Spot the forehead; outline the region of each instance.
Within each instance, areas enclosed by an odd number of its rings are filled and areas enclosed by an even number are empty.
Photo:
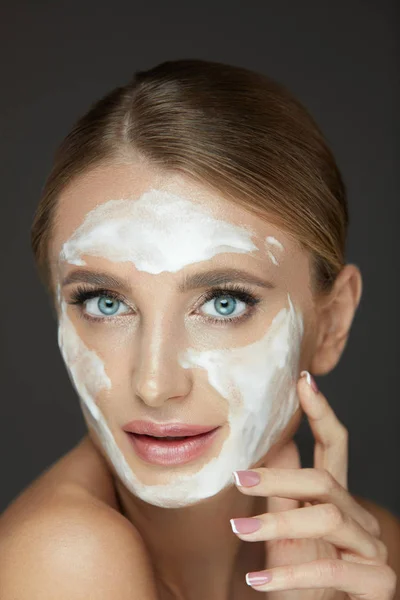
[[[79,229],[82,237],[87,237],[94,228],[88,225],[88,216],[91,212],[98,215],[95,220],[97,235],[101,237],[101,228],[97,227],[103,221],[109,223],[115,216],[142,225],[139,208],[141,199],[146,198],[150,199],[146,206],[151,206],[151,199],[161,197],[163,191],[167,193],[163,198],[182,198],[183,204],[172,202],[162,204],[168,209],[164,213],[157,211],[148,213],[146,223],[161,229],[167,225],[169,230],[182,231],[191,218],[191,227],[200,229],[209,218],[216,230],[225,223],[235,227],[235,232],[249,232],[249,238],[259,251],[234,255],[242,261],[259,262],[263,265],[270,262],[276,270],[278,264],[288,274],[292,263],[296,261],[296,273],[301,272],[303,263],[303,278],[308,269],[308,258],[295,239],[271,223],[265,217],[261,218],[231,200],[184,175],[177,173],[165,173],[142,163],[113,163],[97,167],[72,181],[59,197],[53,235],[50,245],[50,253],[53,275],[58,275],[60,267],[63,271],[70,266],[59,259],[64,246]],[[199,209],[206,219],[197,219]],[[177,209],[183,205],[186,209],[180,213]],[[133,235],[132,244],[137,243],[137,237]],[[114,237],[112,243],[118,243],[118,238]]]

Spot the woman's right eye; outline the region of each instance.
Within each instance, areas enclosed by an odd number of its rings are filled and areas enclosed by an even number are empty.
[[[89,299],[85,302],[85,310],[90,314],[97,317],[112,316],[122,314],[117,312],[119,307],[125,305],[120,299],[104,296],[96,296],[96,297]],[[125,312],[129,311],[129,307],[126,307],[128,311],[123,311]],[[99,312],[95,312],[97,308]],[[90,312],[94,310],[94,312]]]
[[[79,306],[79,315],[88,320],[99,321],[128,312],[130,309],[127,305],[117,293],[105,290],[99,290],[87,289],[83,287],[79,287],[72,292],[70,304]],[[119,306],[125,306],[126,310],[118,312]]]

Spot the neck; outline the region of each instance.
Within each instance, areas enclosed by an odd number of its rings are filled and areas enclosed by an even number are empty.
[[[147,503],[130,493],[117,478],[115,484],[122,512],[133,524],[140,534],[150,554],[159,586],[165,592],[164,596],[189,600],[201,600],[205,598],[233,598],[233,588],[248,587],[245,582],[245,573],[249,570],[263,569],[264,547],[263,543],[243,542],[233,533],[229,520],[233,518],[254,516],[265,512],[265,498],[244,495],[239,492],[233,484],[216,495],[194,505],[175,509],[158,507]]]

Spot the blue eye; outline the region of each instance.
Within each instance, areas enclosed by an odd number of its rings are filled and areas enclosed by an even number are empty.
[[[101,313],[95,313],[94,316],[115,316],[118,308],[124,304],[120,299],[105,295],[99,295],[94,297],[86,299],[86,310],[89,306],[93,310],[93,308],[98,309]],[[93,312],[89,313],[93,315]]]
[[[213,309],[218,311],[220,318],[208,313],[201,313],[206,315],[207,320],[215,324],[222,325],[232,322],[237,323],[252,315],[252,308],[261,301],[261,298],[255,295],[240,284],[230,284],[229,286],[216,288],[210,290],[203,295],[202,299],[202,306],[214,301],[212,304]],[[78,305],[80,316],[90,321],[99,322],[110,320],[108,317],[119,316],[131,310],[117,293],[110,290],[86,288],[82,286],[78,286],[71,294],[71,300],[68,304]],[[238,315],[231,317],[240,301],[244,305],[246,310]],[[97,309],[101,311],[94,314],[86,312],[88,307]],[[117,314],[118,309],[122,304],[127,309]],[[85,310],[82,308],[85,304]]]
[[[107,315],[108,314],[114,314],[114,310],[115,306],[114,307],[112,306],[118,303],[118,305],[121,304],[119,300],[112,299],[104,297],[101,297],[97,304],[100,310],[102,311],[104,309]],[[100,305],[105,298],[104,307],[102,308]]]
[[[215,319],[216,314],[204,313],[211,316],[213,322],[218,321],[231,321],[239,319],[242,313],[237,314],[233,317],[231,317],[240,302],[244,307],[245,312],[246,310],[246,305],[254,305],[255,302],[246,291],[245,294],[232,291],[229,295],[225,290],[222,294],[220,290],[211,290],[209,295],[206,298],[206,302],[204,302],[203,306],[210,304],[212,309],[217,311],[217,313],[222,317],[226,316],[230,317],[229,319],[223,318]]]
[[[226,296],[221,296],[222,300],[218,299],[217,301],[214,301],[214,306],[215,306],[217,310],[222,310],[222,314],[228,315],[232,314],[232,313],[235,308],[236,303],[237,305],[237,299],[234,298],[230,296],[224,297]]]

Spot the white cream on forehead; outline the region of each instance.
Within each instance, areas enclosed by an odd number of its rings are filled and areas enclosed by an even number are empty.
[[[201,205],[165,191],[151,189],[143,194],[138,200],[111,200],[98,206],[88,213],[83,223],[62,247],[60,258],[76,265],[86,265],[81,255],[86,254],[103,257],[116,262],[131,261],[138,270],[154,274],[158,274],[164,271],[175,272],[190,264],[210,259],[217,254],[227,252],[246,253],[258,250],[257,246],[251,241],[252,231],[215,218]]]
[[[267,236],[266,239],[266,245],[268,244],[276,247],[281,251],[285,250],[283,246],[275,237],[271,236]],[[267,245],[267,253],[271,260],[275,265],[279,265],[279,263],[276,257],[272,252]]]
[[[266,238],[266,242],[277,247],[281,250],[283,250],[284,249],[282,244],[275,238],[272,236],[267,236]]]
[[[259,340],[244,347],[203,350],[188,348],[177,357],[182,368],[200,367],[206,370],[208,382],[227,402],[229,431],[220,453],[196,471],[191,463],[175,469],[167,484],[144,485],[134,473],[110,429],[96,401],[99,391],[113,389],[101,358],[82,342],[66,312],[66,304],[58,288],[60,311],[58,342],[72,382],[78,394],[86,422],[95,432],[121,480],[130,492],[151,504],[170,508],[188,505],[216,494],[232,482],[232,470],[249,468],[266,453],[286,426],[299,405],[296,390],[301,339],[303,334],[302,314],[295,309],[288,294],[288,306],[281,309]],[[213,218],[203,207],[165,191],[149,190],[138,200],[112,200],[96,208],[88,214],[84,222],[64,245],[60,257],[74,264],[84,264],[81,254],[91,254],[118,261],[130,260],[136,268],[154,274],[164,271],[177,271],[192,263],[207,260],[221,252],[250,252],[258,249],[251,240],[251,231]],[[179,473],[184,467],[190,474]]]

